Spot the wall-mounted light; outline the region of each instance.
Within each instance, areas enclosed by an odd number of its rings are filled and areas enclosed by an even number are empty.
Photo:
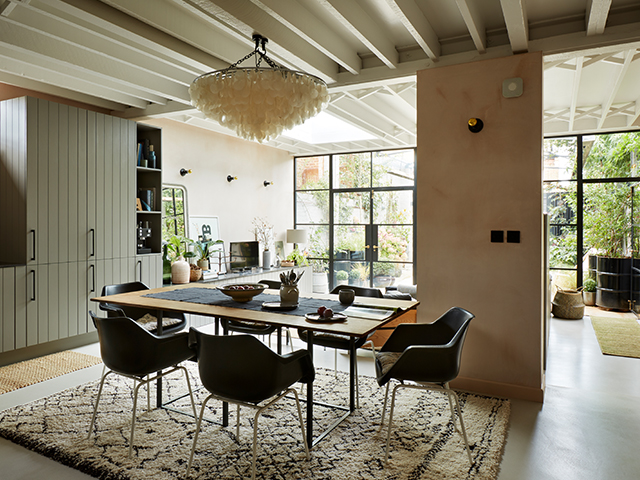
[[[232,180],[237,180],[238,178],[236,176],[228,175],[227,177],[227,181],[230,182],[234,181]]]
[[[192,171],[193,170],[189,169],[182,168],[180,171],[180,175],[183,177],[187,175],[188,174],[192,173]]]
[[[478,118],[470,118],[468,121],[468,127],[471,132],[476,133],[480,132],[483,128],[484,125],[482,120]]]
[[[270,186],[268,185],[273,185],[273,183],[274,182],[270,181],[265,180],[263,183],[265,187]]]

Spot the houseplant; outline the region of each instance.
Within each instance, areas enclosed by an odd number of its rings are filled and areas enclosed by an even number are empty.
[[[210,270],[210,261],[212,252],[211,247],[214,245],[221,244],[224,242],[221,240],[209,240],[205,241],[197,241],[193,242],[196,249],[196,253],[198,257],[198,266],[204,270]]]
[[[343,270],[338,270],[336,273],[336,277],[337,285],[343,285],[348,284],[348,275],[347,271]]]
[[[582,294],[585,305],[590,306],[594,306],[596,303],[596,290],[597,284],[595,280],[591,278],[587,278],[583,284],[583,289]]]

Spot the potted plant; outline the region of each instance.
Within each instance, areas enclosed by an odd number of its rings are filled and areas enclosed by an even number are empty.
[[[353,268],[348,272],[349,285],[352,285],[357,286],[361,285],[360,274],[355,268]]]
[[[193,242],[196,249],[196,253],[198,257],[197,265],[204,270],[210,270],[210,263],[212,251],[211,248],[214,245],[221,244],[224,242],[221,240],[209,240],[205,241],[197,241]]]
[[[304,255],[300,252],[298,248],[297,247],[286,257],[286,261],[290,262],[294,262],[295,265],[300,267],[301,266],[307,266],[308,262]],[[291,266],[293,265],[289,265],[287,266]]]
[[[337,285],[343,285],[348,284],[348,280],[349,274],[344,270],[338,270],[336,273],[336,277]]]
[[[595,280],[591,278],[588,278],[584,281],[582,294],[584,303],[588,306],[594,306],[596,303],[596,290],[597,284]]]

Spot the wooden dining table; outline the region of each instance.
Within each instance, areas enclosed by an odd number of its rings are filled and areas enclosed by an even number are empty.
[[[166,287],[91,298],[96,302],[147,309],[157,311],[158,334],[162,334],[162,318],[164,312],[175,312],[224,319],[254,322],[264,324],[273,325],[280,329],[284,327],[308,330],[307,348],[313,361],[314,334],[318,332],[345,335],[351,338],[349,378],[349,408],[342,407],[346,412],[314,439],[313,434],[313,382],[307,385],[307,437],[309,446],[314,446],[355,410],[355,365],[356,359],[355,338],[366,336],[412,310],[416,309],[419,303],[417,300],[401,300],[365,297],[356,297],[352,305],[373,312],[385,311],[390,313],[383,318],[365,318],[358,316],[349,316],[343,321],[312,321],[305,317],[305,313],[313,313],[309,310],[319,303],[335,307],[337,311],[346,307],[339,304],[337,294],[301,294],[298,308],[293,311],[276,311],[259,308],[256,303],[272,302],[274,298],[280,299],[278,290],[266,290],[247,304],[236,302],[222,295],[215,286],[209,286],[205,283],[192,283],[181,285],[172,285]],[[174,297],[199,298],[211,293],[212,300],[207,300],[208,303],[197,303],[198,301],[169,299]],[[161,379],[158,379],[157,406],[162,407],[162,396]],[[228,408],[223,408],[223,426],[228,424]]]

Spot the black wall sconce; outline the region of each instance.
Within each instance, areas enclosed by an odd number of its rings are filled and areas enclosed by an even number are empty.
[[[183,177],[187,175],[188,174],[192,173],[192,171],[193,170],[189,169],[182,168],[180,171],[180,175]]]
[[[230,182],[234,181],[232,180],[237,180],[237,177],[230,175],[227,176],[227,181]]]
[[[470,118],[468,121],[468,127],[471,132],[476,133],[480,132],[483,128],[484,125],[482,120],[478,118]]]
[[[265,187],[270,186],[268,185],[273,185],[273,182],[265,180],[263,183]]]

